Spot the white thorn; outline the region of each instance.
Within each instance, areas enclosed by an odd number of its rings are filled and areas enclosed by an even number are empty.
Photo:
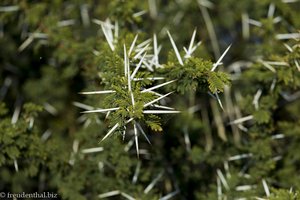
[[[144,61],[145,55],[146,57],[147,52],[145,52],[145,53],[138,64],[135,69],[131,75],[131,79],[133,79],[141,66],[143,61]]]
[[[18,11],[19,10],[19,6],[18,5],[14,5],[12,6],[1,6],[0,8],[0,12],[11,12]]]
[[[132,182],[134,185],[137,181],[141,166],[141,162],[139,161],[138,161],[135,171],[132,181]]]
[[[45,141],[51,136],[52,132],[49,128],[48,130],[45,131],[41,137],[41,140],[44,142]]]
[[[217,177],[217,188],[218,200],[222,200],[222,191],[221,182],[219,177]]]
[[[214,71],[221,62],[224,57],[232,45],[230,44],[221,56],[215,64],[213,64],[213,69],[212,67],[211,71]]]
[[[16,159],[14,159],[14,166],[17,173],[19,171],[18,164]]]
[[[171,83],[176,81],[177,80],[172,80],[167,82],[166,82],[152,87],[141,91],[141,93],[148,92],[153,90],[164,86]]]
[[[83,113],[96,113],[101,112],[99,113],[105,112],[119,110],[120,109],[118,106],[117,108],[113,108],[103,109],[90,110],[82,112]]]
[[[282,19],[282,17],[278,16],[274,18],[273,21],[274,24],[279,23]]]
[[[260,59],[257,61],[259,62],[265,67],[274,73],[276,73],[276,72],[275,68],[271,66],[271,65]]]
[[[76,21],[74,19],[71,19],[67,20],[63,20],[58,22],[57,25],[59,27],[64,27],[68,26],[75,25]]]
[[[123,126],[124,129],[122,134],[123,140],[124,141],[125,140],[126,132],[126,126]]]
[[[219,97],[218,93],[215,93],[216,98],[218,103],[222,110],[224,110],[222,103]]]
[[[261,96],[262,92],[262,91],[260,88],[256,93],[253,99],[252,103],[254,106],[257,111],[259,107],[259,106],[258,102]]]
[[[20,102],[17,106],[16,104],[16,107],[14,111],[13,116],[11,120],[11,124],[14,124],[18,121],[21,109],[21,107]]]
[[[134,118],[130,118],[130,119],[126,121],[126,124],[132,121],[133,119]]]
[[[175,108],[170,107],[166,106],[162,106],[157,104],[153,104],[154,107],[159,108],[160,108],[168,110],[175,110]]]
[[[159,61],[158,54],[159,52],[157,42],[157,38],[155,33],[153,36],[153,44],[154,42],[153,46],[154,50],[154,55],[153,60],[154,58],[154,64],[155,66],[159,65]]]
[[[133,126],[134,124],[134,134],[136,147],[137,157],[139,157],[139,149],[138,138],[138,134],[136,124],[136,122],[134,122]]]
[[[267,184],[265,180],[263,178],[262,183],[267,197],[271,196],[270,195],[270,192]]]
[[[187,56],[189,53],[189,51],[185,48],[187,47],[183,47],[183,48],[186,53]]]
[[[102,91],[98,91],[84,92],[80,92],[79,94],[89,95],[92,94],[107,94],[114,93],[117,91],[111,90],[104,90]]]
[[[148,64],[148,62],[147,61],[143,61],[143,63],[149,71],[153,72],[153,70],[152,65]]]
[[[248,191],[252,189],[256,188],[256,185],[239,185],[241,186],[236,186],[235,190],[238,191]]]
[[[293,52],[292,46],[291,48],[288,44],[284,43],[284,46],[291,52]]]
[[[147,13],[147,11],[146,10],[142,10],[142,11],[137,12],[133,14],[134,19],[135,18],[143,15]]]
[[[169,93],[168,93],[165,95],[159,97],[145,104],[144,103],[144,108],[162,99],[175,92],[171,92]]]
[[[201,108],[199,104],[197,105],[192,106],[187,109],[188,113],[190,113],[191,114],[196,112],[200,110],[200,108]]]
[[[134,39],[130,47],[128,54],[130,56],[133,50],[138,37],[138,34],[137,34]]]
[[[229,123],[230,124],[237,124],[242,123],[246,121],[252,120],[253,119],[253,115],[248,115],[248,116],[237,119]]]
[[[160,68],[164,67],[159,63],[159,56],[158,56],[162,48],[162,45],[159,45],[157,49],[157,58],[154,57],[154,55],[151,61],[148,61],[153,65],[155,65],[155,67]],[[155,63],[155,58],[157,61],[157,63]]]
[[[175,190],[175,191],[168,194],[160,198],[159,200],[168,200],[175,196],[176,195],[180,192],[179,190]]]
[[[38,39],[47,39],[48,37],[48,35],[44,33],[35,32],[33,33],[29,33],[29,36],[33,36],[33,38]]]
[[[186,147],[187,152],[190,152],[191,150],[191,144],[188,131],[185,129],[184,130],[184,139]]]
[[[197,48],[198,47],[202,44],[202,41],[200,41],[191,49],[190,54],[192,54]]]
[[[122,196],[129,200],[134,200],[136,199],[131,196],[123,192],[121,192],[121,196]]]
[[[229,161],[233,161],[242,159],[247,158],[249,158],[253,156],[254,155],[250,153],[248,154],[241,154],[229,157],[228,160]]]
[[[101,141],[103,141],[112,133],[119,127],[119,123],[115,124],[103,138]]]
[[[170,110],[144,110],[143,113],[146,114],[167,114],[180,113],[180,111]]]
[[[230,174],[228,161],[224,161],[224,168],[226,173],[226,177],[229,178],[231,178],[231,174]]]
[[[163,171],[159,173],[155,179],[153,179],[153,181],[145,188],[144,193],[147,194],[150,190],[151,192],[151,190],[163,175],[165,173]]]
[[[81,152],[84,154],[93,153],[100,152],[104,150],[103,147],[94,147],[96,148],[83,149]]]
[[[148,44],[136,54],[133,59],[136,59],[140,57],[146,50],[149,46],[149,44]]]
[[[299,72],[300,70],[300,66],[297,60],[295,58],[294,62],[298,70]]]
[[[132,91],[131,84],[131,77],[130,70],[129,59],[127,56],[127,61],[126,65],[127,69],[126,72],[127,70],[127,77],[128,89],[130,93]]]
[[[128,71],[127,62],[128,64],[127,58],[128,60],[126,49],[125,43],[123,47],[124,47],[124,73],[126,78],[127,74],[127,69]]]
[[[276,39],[280,40],[295,39],[300,39],[300,33],[288,33],[284,34],[278,34],[276,35]]]
[[[118,190],[114,190],[116,191],[113,191],[105,193],[98,195],[99,198],[103,198],[119,195],[120,193],[120,191]]]
[[[274,78],[270,87],[270,90],[272,93],[276,85],[276,78]]]
[[[72,148],[74,153],[77,153],[78,151],[79,145],[79,141],[78,140],[74,140],[73,143]]]
[[[19,52],[23,51],[23,50],[29,46],[33,41],[34,39],[34,35],[30,35],[20,46],[18,49]]]
[[[267,63],[271,65],[284,66],[289,66],[287,62],[283,62],[273,61],[265,61],[263,62]]]
[[[229,186],[222,172],[220,171],[222,170],[217,169],[217,174],[221,181],[221,182],[224,186],[226,190],[229,190]]]
[[[29,126],[28,128],[31,130],[34,124],[34,118],[32,117],[30,117]]]
[[[156,0],[148,0],[150,14],[151,18],[155,19],[157,16],[157,9]]]
[[[249,18],[248,13],[242,13],[242,29],[243,37],[244,39],[248,39],[250,35],[250,31],[249,22],[248,24]]]
[[[124,150],[126,152],[128,152],[131,147],[134,143],[134,138],[132,138],[125,147]]]
[[[107,31],[107,27],[106,29],[102,23],[101,22],[101,27],[107,41],[112,51],[116,50],[115,49],[114,44],[113,46],[113,41],[110,37],[108,32]]]
[[[8,89],[11,85],[12,83],[12,79],[10,77],[6,77],[4,81],[4,83],[2,87],[0,89],[0,99],[1,101],[3,97],[4,98],[7,93]]]
[[[173,48],[175,52],[177,58],[181,66],[182,65],[183,66],[184,65],[181,57],[179,52],[173,39],[170,33],[169,32],[168,30],[167,33],[171,42]]]
[[[207,0],[198,0],[198,3],[203,6],[207,8],[211,8],[210,9],[214,8],[214,4],[211,2]]]
[[[267,18],[272,18],[274,15],[275,10],[275,6],[274,3],[271,3],[269,6],[268,12],[267,16],[269,17]]]
[[[55,114],[56,116],[58,112],[56,108],[52,105],[46,102],[45,104],[44,102],[44,107],[46,111],[55,116]]]
[[[258,27],[262,27],[262,23],[253,19],[250,19],[249,17],[248,22],[250,24]]]
[[[93,110],[94,108],[94,107],[78,102],[73,102],[73,105],[80,108],[87,110]]]
[[[98,167],[101,173],[102,171],[103,173],[104,163],[101,161],[98,162]]]
[[[294,3],[300,1],[298,0],[282,0],[283,3]]]
[[[157,96],[164,96],[162,94],[152,91],[148,91],[148,92],[156,95]]]
[[[94,18],[93,20],[92,18],[92,22],[94,22],[96,24],[101,26],[102,25],[103,25],[108,28],[111,29],[115,28],[109,23],[105,22],[104,22],[100,20]]]
[[[142,42],[143,43],[138,44],[136,48],[138,49],[142,48],[150,43],[152,39],[148,39]]]
[[[163,80],[166,78],[162,77],[150,77],[146,78],[133,78],[133,81],[137,81],[148,80]]]
[[[151,144],[150,140],[149,139],[146,134],[138,122],[137,125],[137,126],[140,131],[143,135],[149,144]]]
[[[80,12],[82,21],[84,26],[86,27],[90,25],[90,19],[88,11],[88,5],[86,4],[82,5],[80,7]]]
[[[194,42],[196,34],[196,27],[193,32],[192,36],[188,50],[188,52],[192,52],[191,51],[193,47]]]

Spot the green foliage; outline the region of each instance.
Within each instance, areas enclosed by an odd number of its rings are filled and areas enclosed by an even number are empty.
[[[34,176],[38,173],[38,169],[40,165],[44,164],[47,157],[47,155],[38,135],[37,130],[30,127],[30,122],[29,118],[33,118],[33,119],[37,116],[37,112],[41,111],[41,107],[33,104],[29,104],[24,105],[24,114],[21,119],[17,121],[17,123],[12,124],[11,119],[5,115],[1,117],[0,127],[1,131],[1,135],[0,140],[1,145],[0,166],[13,166],[14,162],[17,163],[24,173],[30,176]],[[6,108],[2,105],[2,110]],[[15,166],[16,170],[19,168]]]
[[[118,191],[116,195],[107,199],[131,199],[160,199],[267,199],[272,200],[299,199],[300,177],[298,176],[300,167],[300,104],[299,100],[300,80],[300,47],[298,31],[300,25],[299,2],[260,0],[162,1],[84,0],[68,1],[56,0],[50,1],[2,0],[0,4],[0,128],[0,191],[8,191],[12,193],[52,191],[59,194],[59,199],[96,199],[112,191]],[[135,46],[128,57],[130,75],[134,71],[144,53],[138,56],[140,50],[146,47],[140,44],[149,39],[145,59],[132,81],[130,90],[124,67],[124,45],[128,54],[135,36],[138,35]],[[148,144],[142,133],[138,128],[140,154],[138,159],[134,145],[136,140],[134,128],[135,123],[139,124],[153,145]],[[188,56],[191,37],[195,29],[194,45],[202,40],[201,45]],[[168,37],[167,30],[171,33],[183,62],[182,66]],[[100,91],[113,89],[115,93],[87,95],[78,94],[84,91]],[[182,111],[176,114],[145,114],[145,110],[175,111]],[[120,108],[114,111],[90,114],[81,111],[97,109]],[[231,43],[231,48],[213,72],[214,64]],[[98,142],[117,124],[113,137],[109,137],[104,141]],[[151,105],[144,105],[169,92],[175,92]],[[173,82],[148,92],[141,91],[173,80]],[[114,52],[106,41],[111,39]],[[270,191],[269,197],[266,191],[266,184]],[[290,38],[280,39],[294,34]],[[158,53],[158,60],[153,56]]]
[[[298,196],[298,192],[288,191],[289,190],[278,189],[280,190],[276,190],[275,189],[274,194],[272,194],[269,199],[270,200],[280,200],[284,199],[289,200],[296,200],[300,199],[299,194]]]
[[[210,91],[214,93],[219,92],[223,92],[224,88],[225,85],[229,85],[229,78],[227,74],[226,73],[218,72],[210,72],[208,76],[208,80],[209,86]]]
[[[171,88],[183,94],[188,91],[195,91],[198,89],[203,92],[205,92],[209,90],[214,93],[219,92],[223,92],[224,86],[230,84],[229,77],[227,73],[211,71],[213,67],[213,63],[210,61],[206,61],[199,58],[195,58],[193,57],[188,59],[184,64],[184,66],[179,65],[176,61],[176,56],[172,53],[170,53],[169,56],[168,64],[164,67],[163,72],[165,75],[171,79],[177,79],[177,85],[171,86]]]
[[[261,110],[259,110],[253,113],[253,115],[255,120],[256,120],[258,124],[268,123],[270,120],[271,116],[270,116],[271,114],[267,111]]]

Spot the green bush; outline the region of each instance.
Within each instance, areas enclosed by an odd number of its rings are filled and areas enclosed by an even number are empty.
[[[101,198],[122,199],[207,199],[211,200],[240,199],[299,199],[300,141],[300,31],[300,2],[296,0],[247,0],[243,1],[223,0],[187,0],[165,1],[161,0],[133,1],[114,0],[110,1],[57,0],[51,1],[1,0],[0,8],[0,192],[17,194],[51,192],[57,194],[59,199],[97,199]]]

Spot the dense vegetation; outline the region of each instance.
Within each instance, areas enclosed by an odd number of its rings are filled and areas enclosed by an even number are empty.
[[[138,1],[106,0],[54,0],[50,1],[2,0],[0,6],[0,191],[15,193],[54,192],[62,199],[76,200],[105,198],[112,199],[202,199],[217,200],[244,199],[295,200],[300,199],[300,144],[300,2],[296,0],[177,0],[173,1],[159,0]]]

